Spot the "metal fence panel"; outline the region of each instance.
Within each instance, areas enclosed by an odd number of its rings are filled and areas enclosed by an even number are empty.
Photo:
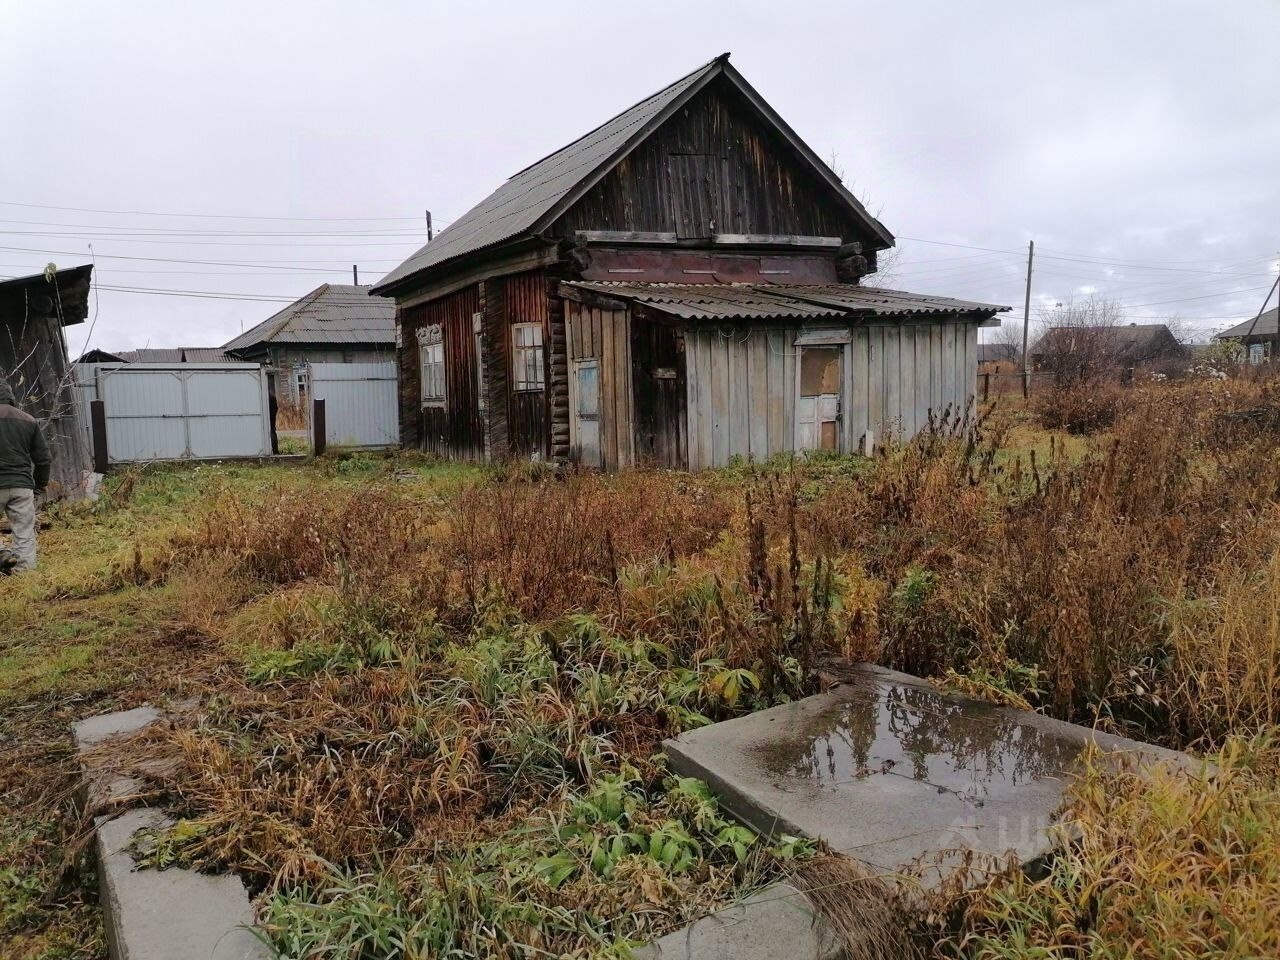
[[[90,400],[101,399],[105,407],[109,461],[115,463],[144,461],[266,456],[270,454],[268,399],[264,371],[257,364],[99,364],[77,365],[76,376],[79,398],[86,408]]]
[[[313,398],[325,400],[326,432],[328,445],[336,447],[385,447],[399,445],[397,368],[395,362],[371,362],[367,363],[314,363],[309,365],[312,394]]]

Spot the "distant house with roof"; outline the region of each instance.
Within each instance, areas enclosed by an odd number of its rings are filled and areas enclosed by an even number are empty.
[[[977,349],[978,369],[980,373],[1007,373],[1016,370],[1018,366],[1019,352],[1013,344],[1005,343],[979,343]]]
[[[276,390],[281,402],[302,403],[307,399],[307,364],[312,363],[352,363],[390,361],[395,357],[395,306],[387,300],[369,295],[370,287],[326,283],[219,348],[230,358],[261,363],[277,369]]]
[[[1078,325],[1051,327],[1044,331],[1029,351],[1032,370],[1055,373],[1060,379],[1082,379],[1086,376],[1141,369],[1154,369],[1166,364],[1186,362],[1189,355],[1187,349],[1164,323],[1139,324],[1132,323],[1125,325]]]
[[[1240,323],[1216,334],[1213,339],[1223,342],[1236,342],[1242,346],[1250,363],[1263,362],[1271,357],[1277,338],[1277,326],[1280,315],[1280,306],[1263,312],[1254,318]]]
[[[222,347],[175,347],[173,348],[144,348],[116,351],[109,351],[98,348],[87,351],[76,360],[78,364],[136,363],[158,363],[167,364],[182,363],[205,364],[231,362]]]
[[[878,252],[893,245],[894,237],[731,65],[726,53],[516,174],[375,285],[372,292],[396,301],[402,444],[458,458],[533,457],[611,469],[644,463],[692,470],[790,451],[861,451],[891,434],[911,435],[945,410],[959,415],[975,398],[979,329],[1005,307],[867,286]]]

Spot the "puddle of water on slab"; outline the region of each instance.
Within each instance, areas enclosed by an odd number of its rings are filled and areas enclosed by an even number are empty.
[[[1023,723],[1008,714],[982,704],[955,702],[923,688],[876,680],[849,699],[834,704],[776,739],[759,745],[757,754],[765,770],[774,777],[799,779],[820,787],[851,785],[877,777],[899,777],[935,788],[939,794],[950,794],[975,807],[981,807],[988,797],[1047,778],[1063,779],[1083,750],[1079,743]]]

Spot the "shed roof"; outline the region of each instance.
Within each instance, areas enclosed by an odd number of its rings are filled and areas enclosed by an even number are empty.
[[[0,281],[0,319],[11,320],[14,314],[20,317],[29,315],[58,317],[64,326],[82,322],[87,317],[93,265],[55,270],[50,279],[43,273]]]
[[[564,281],[563,286],[639,303],[669,315],[693,321],[740,320],[796,320],[898,318],[942,316],[964,313],[992,314],[1011,309],[1004,306],[849,284],[808,285],[734,284],[686,284],[606,281]]]
[[[369,295],[370,286],[324,284],[224,345],[222,349],[229,352],[243,351],[264,343],[318,344],[342,343],[394,343],[394,325],[395,307],[391,301]]]
[[[1280,315],[1280,306],[1262,313],[1255,318],[1250,319],[1229,328],[1215,335],[1215,339],[1239,339],[1251,337],[1275,337],[1277,333],[1277,320]]]
[[[723,75],[743,93],[765,120],[801,154],[884,246],[893,244],[893,237],[851,194],[832,170],[785,123],[728,62],[727,52],[670,84],[557,151],[514,174],[502,185],[372,287],[380,295],[412,276],[446,261],[539,231],[548,224],[714,77]]]

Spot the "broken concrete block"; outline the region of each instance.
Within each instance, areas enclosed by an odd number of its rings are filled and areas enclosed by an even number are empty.
[[[161,719],[162,713],[149,705],[128,710],[104,714],[88,718],[73,724],[72,730],[77,748],[82,752],[88,748],[100,744],[116,737],[136,732]]]
[[[252,909],[243,883],[236,877],[207,875],[184,869],[136,869],[130,845],[136,832],[145,828],[162,828],[172,823],[158,810],[141,808],[101,822],[98,828],[99,871],[104,923],[112,960],[267,960],[274,954],[252,931]]]
[[[946,694],[918,678],[864,664],[848,669],[844,683],[823,694],[696,730],[664,744],[674,770],[707,781],[729,812],[764,835],[785,833],[825,840],[832,849],[892,875],[915,865],[921,882],[928,888],[965,867],[976,878],[1013,860],[1025,865],[1047,853],[1052,846],[1051,826],[1069,780],[1091,744],[1142,759],[1186,766],[1192,762],[1184,755],[1022,711]]]
[[[634,952],[637,960],[777,960],[835,960],[843,956],[842,947],[829,925],[815,914],[809,900],[799,891],[787,883],[776,883],[762,890],[737,905],[719,911]]]

